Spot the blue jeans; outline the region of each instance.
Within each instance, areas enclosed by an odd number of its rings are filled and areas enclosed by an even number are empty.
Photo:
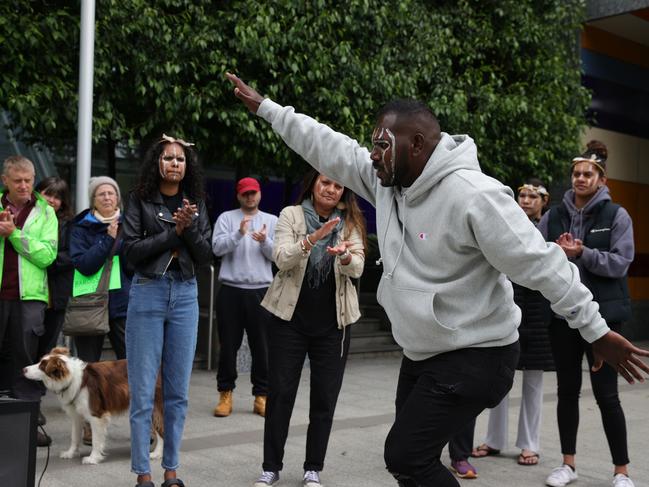
[[[126,347],[130,393],[131,458],[133,472],[139,475],[150,474],[149,449],[152,415],[156,380],[160,370],[162,380],[164,420],[164,443],[162,466],[166,470],[176,470],[179,465],[179,452],[187,409],[189,384],[197,338],[198,314],[197,287],[195,278],[183,281],[179,273],[169,270],[162,278],[151,279],[135,274],[130,291],[126,328]]]

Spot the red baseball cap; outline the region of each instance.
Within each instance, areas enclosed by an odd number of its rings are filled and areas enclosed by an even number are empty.
[[[250,191],[254,191],[259,192],[260,188],[259,182],[255,179],[250,177],[246,177],[239,180],[236,186],[236,193],[239,195]]]

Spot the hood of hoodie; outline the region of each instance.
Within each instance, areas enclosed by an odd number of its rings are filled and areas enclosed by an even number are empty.
[[[585,236],[584,229],[592,218],[594,208],[603,201],[611,200],[608,186],[601,186],[586,205],[580,209],[575,206],[575,194],[573,188],[565,192],[563,198],[563,203],[570,216],[570,228],[569,232],[575,237],[583,241]]]
[[[481,171],[477,157],[477,148],[472,138],[467,135],[450,135],[443,132],[440,141],[428,161],[421,174],[410,187],[402,189],[401,193],[408,202],[415,203],[424,196],[437,184],[448,175],[462,169]]]

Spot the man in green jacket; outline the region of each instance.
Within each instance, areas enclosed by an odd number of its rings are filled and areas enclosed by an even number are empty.
[[[57,218],[53,210],[41,196],[33,191],[35,171],[32,161],[21,156],[10,156],[3,162],[2,181],[4,188],[0,194],[0,343],[9,356],[12,365],[3,374],[9,374],[1,379],[11,387],[11,395],[18,399],[40,401],[42,390],[39,383],[26,379],[21,372],[23,368],[37,361],[38,337],[44,333],[44,314],[49,298],[47,275],[46,269],[55,259],[57,251],[58,229]],[[38,445],[48,445],[52,440],[39,432]]]

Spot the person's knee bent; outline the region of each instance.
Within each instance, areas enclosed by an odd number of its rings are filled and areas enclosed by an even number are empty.
[[[404,443],[400,441],[391,431],[386,438],[384,449],[384,460],[388,471],[392,473],[397,473],[406,474],[410,473],[409,455],[404,447]]]

